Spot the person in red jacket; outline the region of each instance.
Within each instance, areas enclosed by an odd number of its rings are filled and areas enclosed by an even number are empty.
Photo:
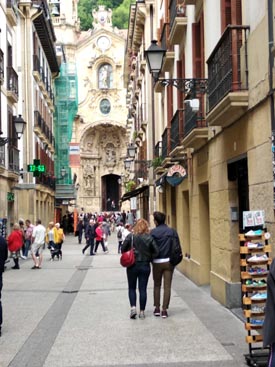
[[[18,223],[15,223],[13,227],[13,231],[11,233],[8,237],[8,248],[11,253],[11,257],[13,258],[15,265],[11,268],[14,269],[20,269],[19,265],[20,249],[22,248],[23,244],[23,236],[22,232]]]
[[[95,238],[96,242],[95,249],[94,253],[97,253],[97,250],[100,243],[101,245],[104,253],[108,252],[105,247],[104,242],[104,232],[102,228],[103,223],[101,222],[99,222],[95,230],[96,237]]]

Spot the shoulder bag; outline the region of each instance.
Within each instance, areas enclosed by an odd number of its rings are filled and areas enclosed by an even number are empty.
[[[130,267],[134,265],[135,263],[135,256],[133,244],[133,236],[132,234],[131,243],[131,247],[129,251],[123,252],[120,258],[120,262],[121,266],[126,267]]]

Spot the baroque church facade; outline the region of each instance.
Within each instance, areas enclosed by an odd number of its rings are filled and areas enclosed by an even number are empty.
[[[70,164],[73,174],[76,179],[77,195],[76,201],[77,207],[86,212],[93,212],[115,210],[120,210],[119,201],[124,192],[123,182],[124,178],[124,160],[126,156],[128,136],[126,124],[127,117],[126,100],[126,92],[123,79],[125,43],[127,30],[118,30],[112,26],[112,11],[100,5],[97,10],[93,10],[93,29],[83,32],[78,31],[77,21],[75,21],[75,32],[71,39],[65,38],[66,26],[67,21],[60,26],[60,22],[56,22],[55,26],[57,39],[61,40],[71,62],[75,62],[78,81],[78,111],[74,121],[70,149]],[[68,17],[68,4],[62,8],[62,0],[60,6],[60,18]],[[73,1],[75,14],[73,19],[77,20],[77,1]]]

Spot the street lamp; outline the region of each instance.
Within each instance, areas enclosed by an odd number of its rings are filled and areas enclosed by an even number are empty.
[[[136,151],[136,147],[134,143],[130,143],[127,148],[127,156],[130,158],[134,158],[135,156]]]
[[[18,136],[14,137],[0,137],[0,146],[4,146],[6,144],[11,142],[15,142],[20,139],[21,136],[24,132],[24,128],[25,130],[26,123],[23,119],[21,115],[18,115],[18,118],[17,116],[13,116],[12,120],[14,125],[16,134]],[[2,132],[0,132],[0,136],[1,135],[2,135]]]
[[[175,79],[159,78],[162,68],[164,58],[166,54],[166,50],[157,45],[157,40],[152,40],[149,48],[145,52],[145,56],[147,64],[149,68],[149,71],[152,75],[155,82],[159,82],[163,86],[168,86],[172,85],[184,93],[191,96],[191,98],[195,98],[197,93],[202,94],[206,93],[208,80],[206,79],[199,78],[179,79]]]
[[[61,177],[64,178],[66,176],[67,172],[65,168],[63,167],[60,171]]]

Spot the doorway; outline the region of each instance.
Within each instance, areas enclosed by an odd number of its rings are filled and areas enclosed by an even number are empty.
[[[119,211],[119,202],[121,187],[119,183],[120,175],[110,174],[108,175],[102,176],[102,211]]]
[[[248,178],[248,174],[247,157],[240,159],[233,162],[228,163],[228,181],[236,181],[237,185],[238,195],[238,201],[239,221],[239,231],[241,232],[243,229],[243,215],[242,215],[244,211],[249,211],[249,193]]]

